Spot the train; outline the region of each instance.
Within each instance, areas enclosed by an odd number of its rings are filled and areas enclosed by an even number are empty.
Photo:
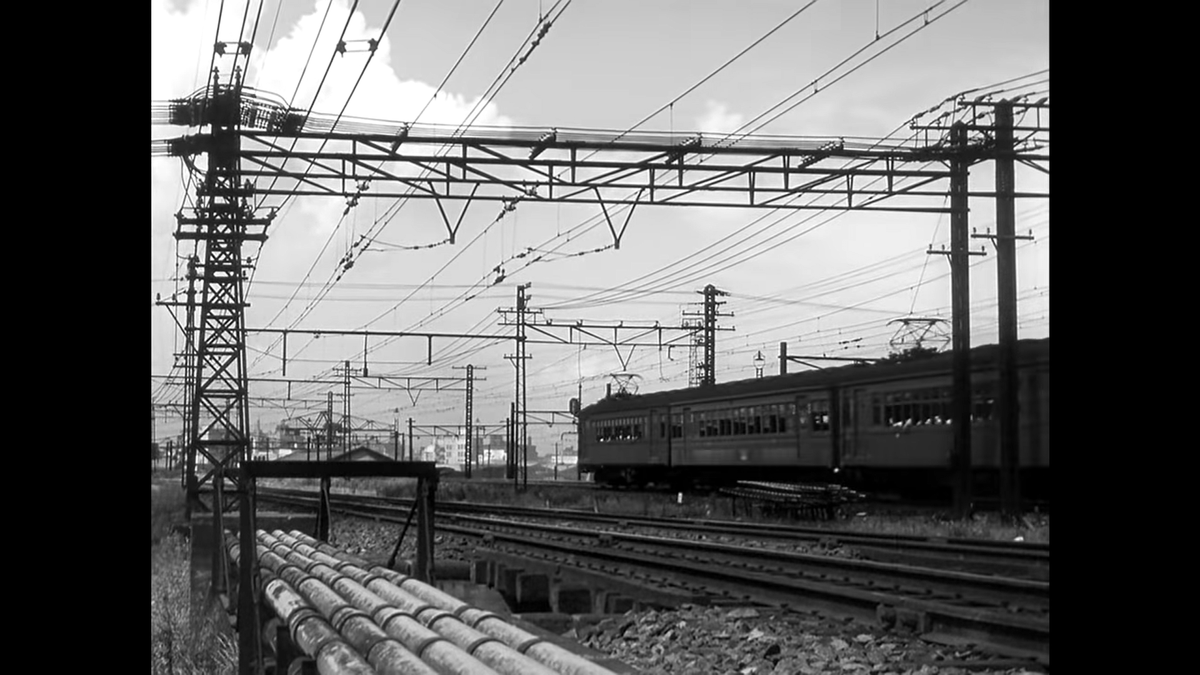
[[[613,394],[579,410],[579,471],[592,475],[592,481],[610,486],[670,487],[674,489],[724,485],[743,480],[834,483],[868,491],[910,496],[945,495],[952,484],[952,353],[942,352],[918,359],[848,365],[639,395]],[[1049,342],[1048,338],[1017,341],[1019,481],[1023,498],[1049,501]],[[973,482],[980,494],[997,494],[1000,462],[998,415],[998,345],[990,344],[971,349],[971,456]]]

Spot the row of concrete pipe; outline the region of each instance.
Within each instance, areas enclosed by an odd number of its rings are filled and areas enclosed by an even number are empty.
[[[257,550],[264,603],[285,623],[294,644],[315,662],[319,673],[342,675],[376,673],[388,675],[613,675],[609,670],[511,624],[495,613],[481,610],[416,579],[348,555],[303,533],[277,530],[270,534],[259,530]],[[227,533],[226,542],[232,560],[238,561],[240,551],[236,537]]]

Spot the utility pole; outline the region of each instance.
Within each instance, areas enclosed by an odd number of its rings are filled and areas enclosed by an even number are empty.
[[[513,470],[514,488],[521,489],[527,485],[527,455],[523,455],[524,468],[519,472],[517,455],[527,443],[526,361],[531,357],[526,354],[526,338],[528,303],[532,296],[525,293],[531,284],[527,283],[517,286],[516,311],[517,316],[516,331],[516,355],[504,357],[512,360],[516,368],[513,420],[514,430],[512,434],[514,442],[514,452],[510,453]]]
[[[1019,239],[1032,239],[1032,236],[1017,236],[1015,224],[1015,193],[1013,119],[1013,101],[1004,100],[995,104],[995,136],[996,234],[972,234],[973,238],[992,239],[997,252],[998,294],[999,307],[998,404],[1001,508],[1003,517],[1012,521],[1020,515],[1019,432],[1018,386],[1016,354],[1017,330],[1017,287],[1015,241]]]
[[[710,386],[715,384],[715,362],[717,319],[721,317],[732,317],[733,313],[723,313],[718,311],[719,306],[726,303],[717,301],[718,296],[729,296],[728,292],[720,290],[709,284],[702,290],[698,292],[704,295],[703,312],[699,314],[685,312],[684,316],[700,317],[702,321],[700,328],[696,331],[700,348],[703,350],[703,360],[699,368],[698,386]]]
[[[955,122],[950,129],[950,178],[951,238],[950,251],[930,249],[929,254],[948,255],[951,264],[952,326],[952,390],[951,419],[953,431],[953,446],[951,458],[954,510],[958,518],[970,516],[972,496],[971,418],[973,398],[970,373],[969,258],[973,255],[984,255],[983,251],[969,251],[969,237],[968,171],[970,163],[967,142],[967,127],[961,122]]]
[[[702,318],[683,319],[682,324],[693,329],[690,337],[688,355],[688,387],[697,387],[701,385],[702,368],[700,354],[700,347],[702,340],[700,330],[702,326]]]
[[[516,404],[514,402],[510,404],[510,415],[506,420],[506,439],[505,443],[506,451],[506,463],[505,478],[514,480],[514,487],[516,487],[515,456],[516,454],[515,449],[516,445],[515,438],[515,418]]]
[[[410,462],[414,461],[414,449],[413,426],[414,419],[410,417],[408,420],[408,461]]]
[[[972,397],[970,366],[969,275],[968,187],[967,130],[960,121],[951,128],[951,144],[954,151],[950,161],[951,250],[950,254],[952,297],[952,422],[954,438],[952,463],[955,476],[954,509],[959,519],[970,515],[972,495],[971,419]]]
[[[348,454],[351,449],[351,440],[350,436],[351,422],[350,376],[351,372],[349,359],[344,361],[343,420],[342,424],[343,440],[343,452]]]
[[[185,518],[190,521],[193,505],[198,503],[198,494],[199,488],[196,473],[196,448],[194,444],[193,429],[199,420],[189,412],[193,411],[192,400],[195,394],[196,356],[194,337],[196,300],[195,283],[197,279],[197,256],[192,255],[188,257],[187,272],[188,287],[185,311],[186,316],[184,354],[184,410],[188,412],[183,415],[182,458],[180,464],[182,469],[181,482],[187,494],[185,502]]]
[[[465,368],[466,372],[465,407],[466,420],[465,425],[465,447],[464,474],[467,479],[471,478],[474,461],[474,453],[477,447],[474,441],[473,423],[474,419],[473,408],[473,395],[474,383],[482,380],[476,380],[474,374],[475,370],[487,370],[483,367],[478,367],[468,364]]]
[[[468,363],[467,370],[466,397],[465,414],[466,419],[465,442],[465,475],[468,480],[471,476],[473,460],[473,449],[474,445],[473,440],[474,433],[473,426],[473,399],[474,377],[474,366]]]
[[[399,408],[395,408],[394,414],[395,412],[393,428],[394,461],[400,461],[399,446],[400,439],[399,426]]]
[[[332,458],[332,450],[334,443],[334,425],[333,402],[333,393],[331,390],[327,395],[326,424],[326,462]]]

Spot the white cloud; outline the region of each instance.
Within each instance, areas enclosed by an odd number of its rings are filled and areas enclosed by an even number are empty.
[[[276,33],[281,36],[269,51],[260,43],[252,52],[246,84],[286,100],[292,98],[315,38],[317,45],[293,104],[333,115],[341,111],[368,59],[366,51],[334,55],[341,28],[346,25],[346,41],[378,37],[382,24],[370,24],[360,10],[350,17],[349,1],[335,0],[318,38],[317,33],[327,4],[315,1],[291,26],[279,25]],[[152,39],[151,100],[162,101],[185,97],[203,85],[211,58],[214,34],[226,42],[235,40],[244,5],[226,3],[221,32],[216,32],[218,2],[154,0],[151,11]],[[393,68],[391,40],[382,39],[345,112],[346,116],[409,122],[429,103],[419,122],[456,125],[471,117],[482,93],[442,92],[431,102],[436,86],[424,82],[400,79]],[[335,198],[302,198],[276,221],[259,261],[256,279],[301,279],[340,220],[346,202]],[[152,275],[157,280],[171,275],[175,268],[173,233],[177,227],[174,215],[184,202],[182,161],[174,158],[152,159]],[[433,240],[445,236],[440,222],[424,218],[418,232],[411,229],[412,212],[426,214],[425,204],[410,204],[383,237],[418,244],[427,233]],[[174,324],[164,309],[154,309],[152,370],[160,374],[170,369]],[[325,282],[346,250],[348,238],[340,230],[331,240],[309,282]],[[356,233],[366,231],[372,213],[381,215],[392,202],[386,199],[376,208],[365,199],[342,229],[355,219]],[[364,256],[354,270],[353,276],[371,278],[395,262],[386,256]],[[474,125],[510,126],[512,122],[491,103],[474,117]],[[253,302],[251,322],[266,323],[280,303]],[[151,138],[171,138],[190,132],[177,127],[152,127]],[[217,57],[216,65],[223,74],[229,71],[231,57]],[[160,281],[152,290],[168,296],[174,284]],[[332,55],[332,63],[314,106],[312,100]],[[294,317],[303,306],[303,292],[289,313]],[[358,317],[346,317],[337,323],[352,323]],[[406,234],[391,236],[403,224]],[[246,256],[257,253],[254,247],[247,247]],[[424,271],[423,263],[413,273]]]
[[[696,118],[696,129],[703,133],[718,133],[725,134],[733,132],[742,126],[745,121],[743,114],[729,112],[726,104],[708,99],[705,105],[706,110],[705,114]]]

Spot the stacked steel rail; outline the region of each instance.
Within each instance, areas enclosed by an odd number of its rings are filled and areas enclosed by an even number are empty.
[[[751,507],[755,504],[768,511],[783,512],[828,520],[833,518],[841,507],[853,503],[863,501],[865,495],[838,485],[815,485],[744,481],[739,481],[735,487],[721,489],[721,494],[732,497],[736,516],[737,499],[741,499]]]
[[[262,599],[286,628],[287,639],[313,661],[320,673],[438,673],[460,675],[613,675],[611,671],[506,622],[498,615],[471,606],[413,578],[350,556],[299,532],[270,534],[257,531],[257,554],[264,591]],[[231,560],[239,562],[240,546],[234,535],[225,536]],[[285,640],[275,638],[274,651],[278,658],[289,650]],[[277,672],[284,672],[288,664],[277,661]]]

